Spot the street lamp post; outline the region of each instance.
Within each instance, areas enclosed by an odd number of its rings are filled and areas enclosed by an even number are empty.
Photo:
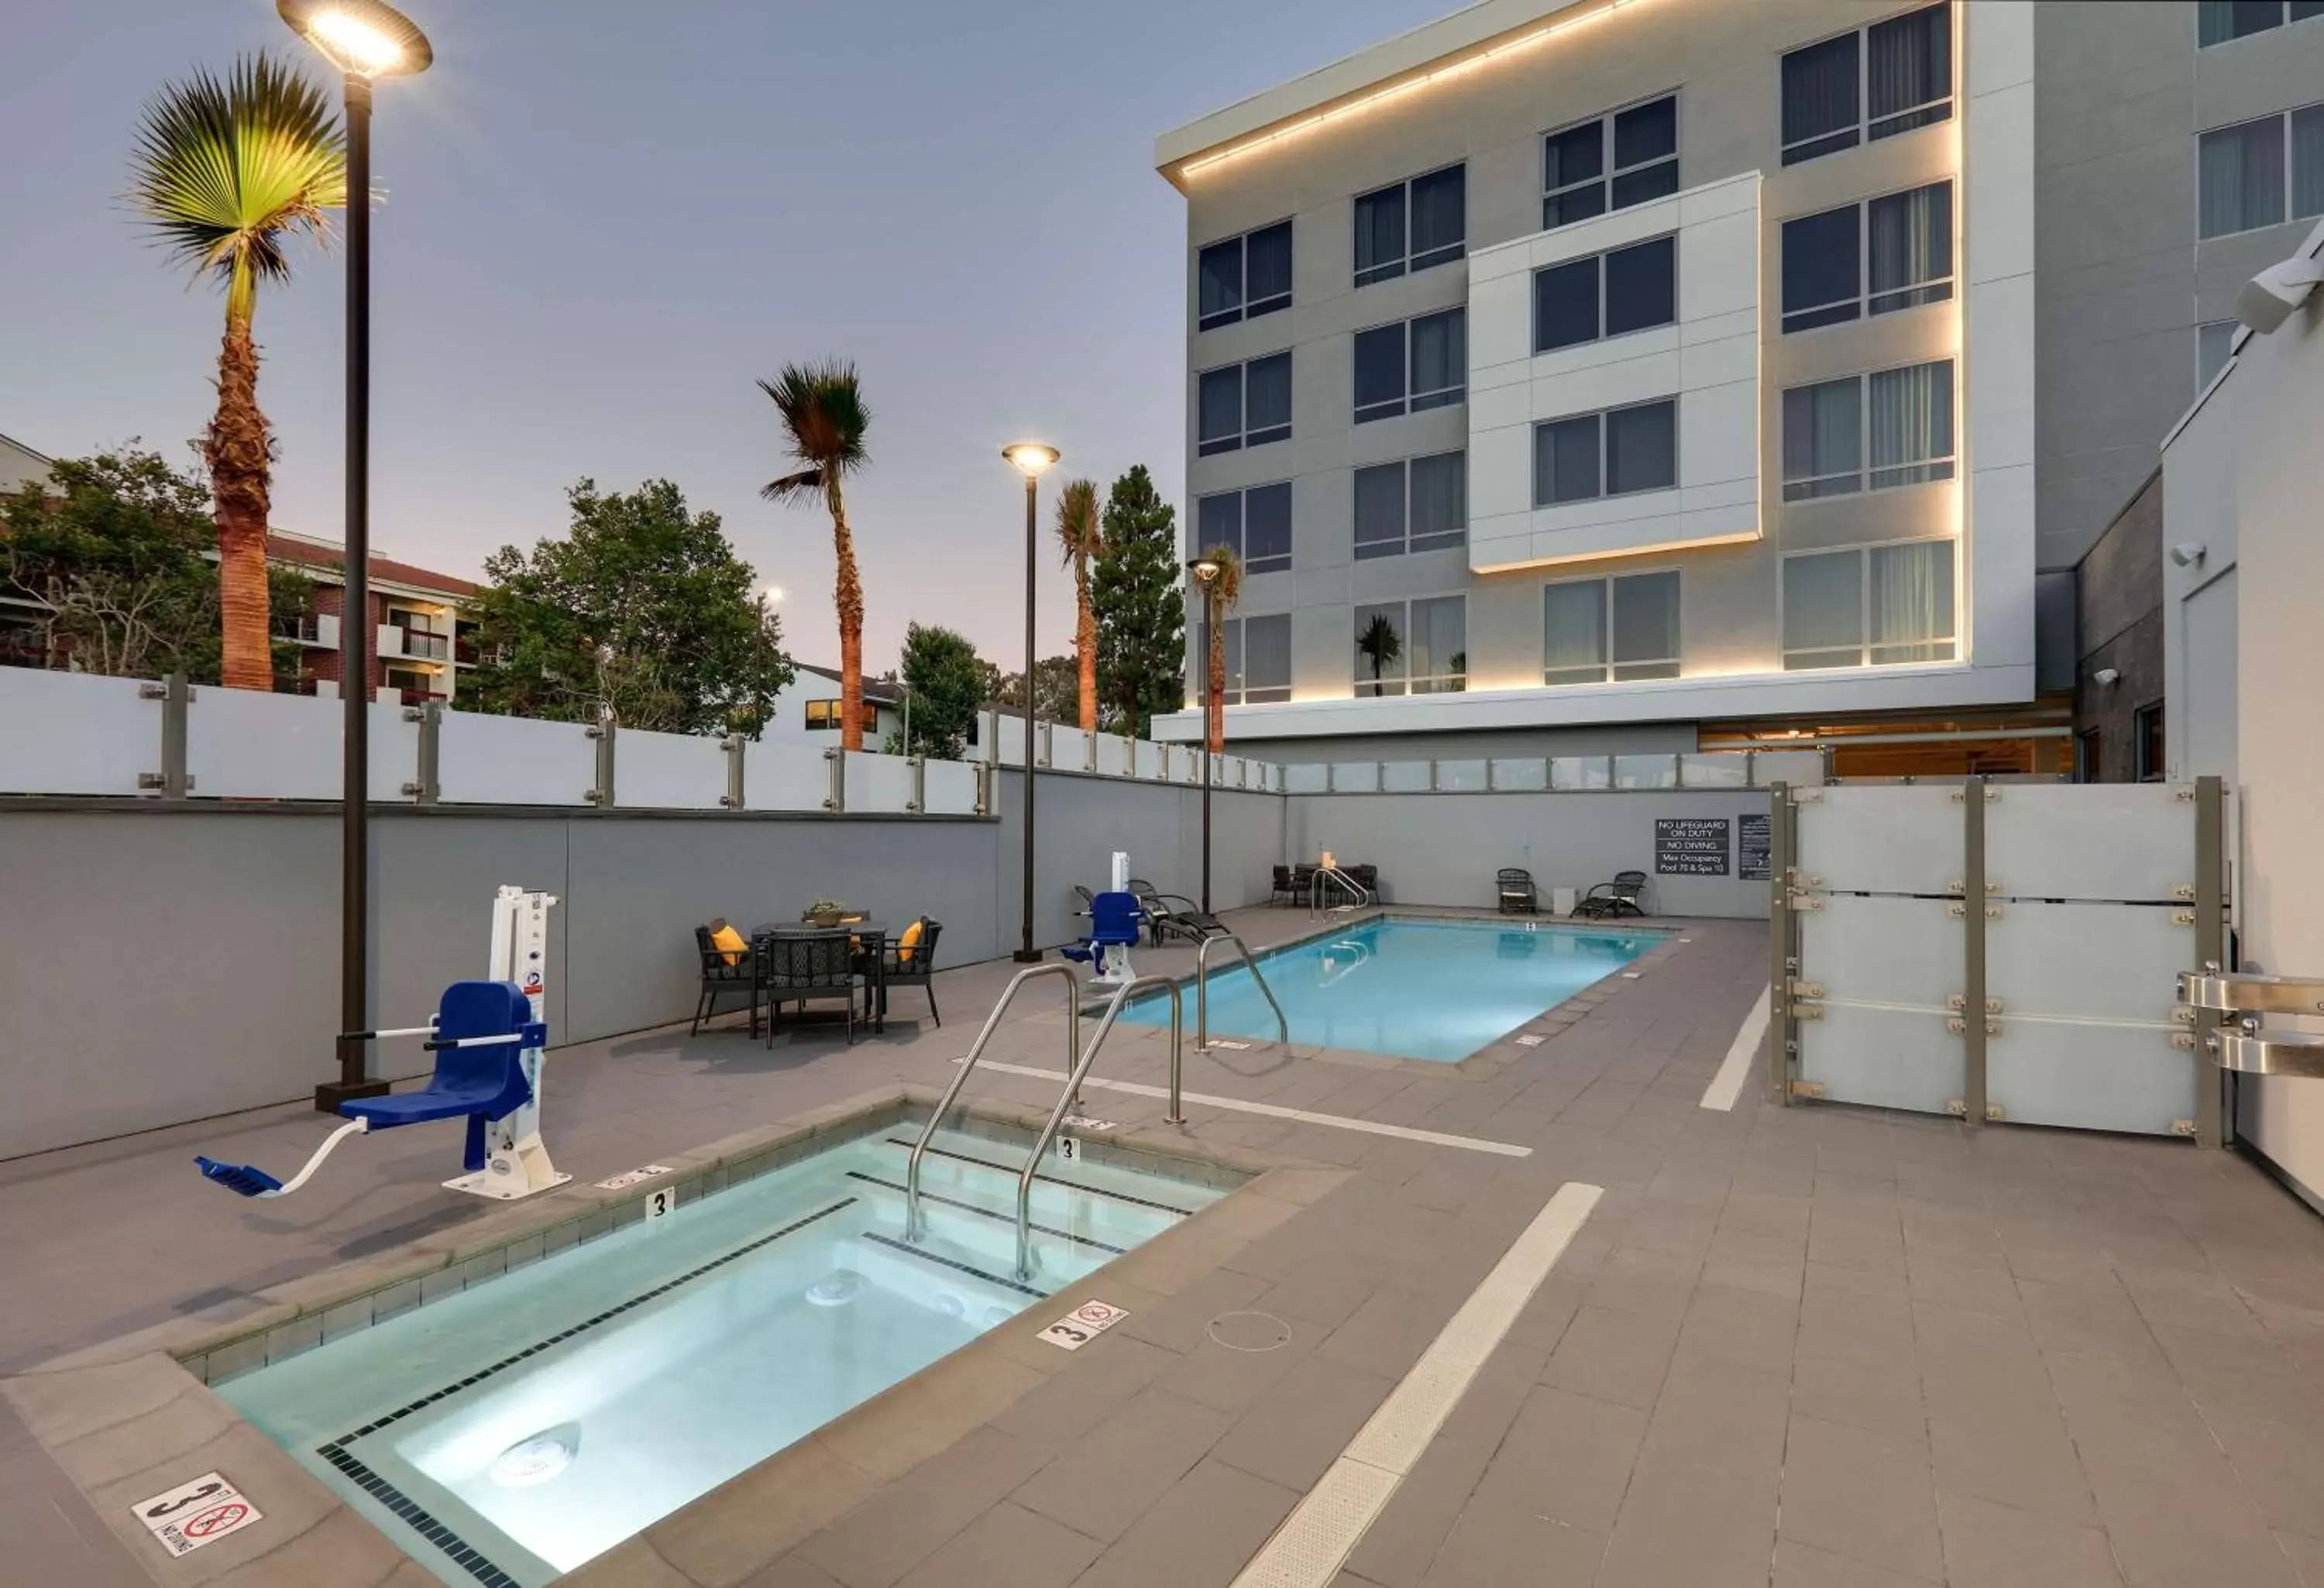
[[[1037,495],[1038,476],[1060,459],[1057,449],[1040,443],[1018,443],[1003,448],[1003,457],[1024,475],[1025,484],[1026,566],[1025,572],[1025,665],[1022,681],[1024,735],[1021,918],[1021,942],[1012,957],[1018,963],[1038,963],[1043,952],[1035,946],[1035,768],[1036,578],[1038,564]]]
[[[335,1113],[343,1101],[387,1093],[388,1082],[369,1077],[364,1031],[369,1024],[368,714],[374,633],[368,605],[369,217],[371,84],[380,77],[418,74],[432,63],[432,50],[422,31],[381,0],[277,0],[280,15],[343,73],[346,129],[346,207],[344,591],[341,623],[343,727],[342,928],[337,1081],[316,1087],[316,1107]]]
[[[1203,666],[1204,708],[1202,811],[1201,910],[1211,913],[1213,746],[1211,727],[1214,707],[1213,684],[1210,675],[1208,650],[1218,617],[1216,580],[1221,570],[1219,564],[1206,557],[1189,560],[1186,568],[1204,591],[1204,640],[1205,655]]]

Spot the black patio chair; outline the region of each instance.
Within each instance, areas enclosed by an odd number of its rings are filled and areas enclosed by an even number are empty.
[[[1643,902],[1648,878],[1643,871],[1627,870],[1617,872],[1612,881],[1593,885],[1575,906],[1575,915],[1591,919],[1611,919],[1629,916],[1643,917],[1648,913]]]
[[[715,1018],[719,998],[739,996],[748,1000],[754,1032],[757,1014],[755,969],[749,948],[739,951],[722,949],[713,942],[713,933],[723,922],[696,926],[695,932],[700,960],[700,990],[689,1035],[697,1035],[704,1020]]]
[[[780,1028],[782,1005],[792,1002],[803,1011],[809,1002],[844,1001],[846,1039],[852,1046],[857,1017],[857,983],[850,934],[843,928],[801,933],[787,932],[764,936],[753,946],[760,970],[759,983],[769,1003],[768,1045]]]
[[[933,993],[933,978],[937,941],[943,928],[940,922],[923,917],[916,924],[922,929],[917,942],[906,944],[895,936],[885,941],[879,974],[882,999],[886,990],[900,986],[918,986],[927,995],[932,1021],[940,1028],[941,1020]]]
[[[1268,902],[1271,907],[1278,902],[1294,904],[1297,903],[1297,888],[1293,867],[1284,864],[1274,864],[1271,869],[1271,881]]]
[[[1364,889],[1376,903],[1379,900],[1379,874],[1377,865],[1370,863],[1358,863],[1342,868],[1348,876]]]
[[[1132,890],[1148,918],[1151,943],[1158,946],[1167,937],[1180,937],[1197,943],[1213,935],[1227,935],[1228,928],[1186,896],[1154,891],[1150,885],[1133,882]]]
[[[1501,868],[1497,874],[1498,911],[1504,914],[1531,914],[1539,913],[1536,885],[1528,871],[1519,868]]]
[[[1294,904],[1307,902],[1312,893],[1318,866],[1311,863],[1294,863],[1291,877]]]

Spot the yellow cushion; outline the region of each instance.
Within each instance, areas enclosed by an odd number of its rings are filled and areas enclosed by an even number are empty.
[[[739,965],[749,945],[742,935],[729,924],[722,923],[712,932],[712,941],[715,946],[723,952],[724,962],[730,966]]]
[[[899,939],[898,957],[899,962],[908,962],[914,957],[917,946],[924,937],[924,921],[916,919],[903,931]]]

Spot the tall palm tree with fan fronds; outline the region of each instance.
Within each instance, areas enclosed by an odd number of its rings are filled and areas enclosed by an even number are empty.
[[[272,688],[265,544],[270,510],[272,435],[254,394],[259,360],[252,328],[258,283],[290,279],[289,240],[300,234],[319,244],[327,236],[326,212],[346,203],[345,135],[327,97],[297,70],[263,53],[240,59],[222,80],[206,70],[166,87],[143,108],[133,161],[129,202],[172,256],[217,279],[226,289],[226,327],[219,356],[217,406],[204,441],[218,545],[224,683],[232,688]]]
[[[840,634],[843,750],[862,749],[862,629],[865,607],[843,493],[843,479],[869,463],[865,439],[870,416],[853,364],[833,359],[817,365],[786,365],[772,382],[761,379],[757,383],[777,407],[790,459],[800,467],[763,485],[761,495],[771,502],[796,503],[821,501],[832,519],[836,563],[835,607]]]
[[[1221,752],[1223,743],[1223,714],[1226,677],[1223,624],[1226,616],[1239,602],[1245,570],[1240,558],[1231,547],[1219,543],[1200,553],[1202,559],[1216,565],[1218,570],[1210,582],[1214,599],[1206,600],[1207,674],[1205,694],[1206,736],[1209,751],[1214,754]],[[1218,621],[1207,621],[1213,614]]]
[[[1098,725],[1097,675],[1097,624],[1092,600],[1091,561],[1104,552],[1101,507],[1095,483],[1085,478],[1071,481],[1061,489],[1057,507],[1056,528],[1064,561],[1074,570],[1077,607],[1078,712],[1080,728],[1093,734]]]

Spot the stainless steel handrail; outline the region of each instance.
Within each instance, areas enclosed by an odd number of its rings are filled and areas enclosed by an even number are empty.
[[[1371,891],[1336,867],[1320,867],[1314,872],[1311,884],[1311,919],[1323,913],[1322,897],[1324,882],[1328,879],[1349,891],[1355,902],[1352,908],[1361,908],[1374,902]]]
[[[1066,1031],[1069,1070],[1078,1059],[1081,982],[1068,965],[1054,962],[1030,966],[1014,975],[1001,996],[911,1150],[908,1163],[906,1239],[917,1239],[920,1231],[919,1185],[922,1159],[932,1137],[954,1103],[1004,1012],[1022,985],[1032,977],[1047,974],[1063,975],[1066,983],[1068,1018]]]
[[[1204,938],[1198,948],[1196,972],[1194,980],[1197,997],[1197,1031],[1196,1052],[1207,1051],[1207,957],[1210,948],[1217,942],[1231,942],[1240,954],[1274,1012],[1278,1025],[1278,1041],[1288,1048],[1287,1020],[1259,968],[1258,960],[1238,936],[1230,932]]]
[[[1072,1068],[1058,1100],[1027,1158],[1019,1177],[1017,1204],[1017,1277],[1020,1283],[1030,1278],[1029,1215],[1030,1188],[1038,1168],[1084,1079],[1119,1015],[1133,992],[1151,986],[1167,990],[1170,998],[1169,1105],[1167,1122],[1185,1123],[1180,1097],[1182,1008],[1177,983],[1163,975],[1142,976],[1121,986],[1109,1003],[1090,1042]]]

